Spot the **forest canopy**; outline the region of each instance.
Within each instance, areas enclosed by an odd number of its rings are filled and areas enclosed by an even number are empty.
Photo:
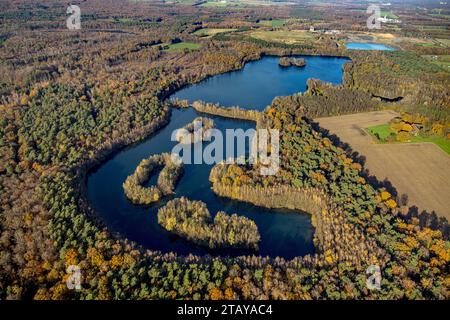
[[[406,36],[448,38],[448,29],[435,27],[443,21],[441,17],[418,18],[415,9],[405,9],[402,15],[409,19],[395,33],[404,49],[393,52],[349,52],[341,46],[347,39],[342,35],[328,35],[325,31],[341,28],[354,34],[363,30],[345,5],[334,12],[323,6],[276,6],[239,8],[235,10],[176,4],[165,6],[144,1],[129,2],[93,0],[82,2],[82,31],[67,30],[65,23],[67,4],[55,1],[39,3],[20,0],[1,2],[0,26],[0,299],[128,299],[450,299],[450,278],[448,268],[450,261],[449,227],[442,217],[407,212],[397,195],[366,176],[363,162],[311,123],[311,118],[395,107],[411,115],[420,114],[428,119],[427,129],[446,137],[449,123],[449,73],[431,57],[447,55],[449,49],[438,44],[422,45],[416,41],[404,42]],[[172,104],[167,98],[178,89],[217,74],[240,69],[247,63],[265,55],[288,56],[298,54],[346,56],[352,60],[344,66],[343,85],[333,86],[310,79],[307,92],[277,99],[263,112],[196,102],[191,105],[197,112],[254,121],[260,126],[281,130],[281,168],[278,175],[262,179],[257,166],[242,165],[216,166],[210,176],[213,191],[222,196],[273,208],[285,206],[310,213],[316,230],[314,235],[315,253],[291,259],[248,255],[232,258],[193,255],[185,256],[142,248],[135,242],[118,235],[104,224],[86,200],[86,176],[120,149],[146,138],[169,122]],[[213,217],[204,205],[197,201],[180,198],[169,201],[157,216],[165,229],[209,247],[257,247],[260,237],[256,224],[243,216],[218,213]],[[160,154],[143,160],[124,183],[124,191],[132,201],[148,204],[173,193],[182,169]],[[273,17],[283,19],[283,25],[306,36],[298,44],[253,38],[251,34],[257,27],[270,36],[273,28],[259,23]],[[383,278],[380,290],[367,290],[365,270],[374,262],[382,266]],[[83,270],[81,290],[70,290],[67,286],[67,267],[78,264]],[[209,37],[198,37],[194,32],[203,27],[234,30]],[[142,187],[161,168],[156,186]],[[323,31],[309,33],[311,22],[322,26]],[[403,130],[417,119],[399,120]],[[339,24],[332,20],[336,13],[343,17]]]

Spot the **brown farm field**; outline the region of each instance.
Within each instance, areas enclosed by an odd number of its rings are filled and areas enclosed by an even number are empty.
[[[257,31],[253,31],[249,33],[251,37],[262,40],[272,42],[276,42],[288,44],[299,44],[314,40],[317,36],[314,34],[304,30],[275,30],[271,31],[263,30],[259,30]]]
[[[365,132],[364,128],[388,122],[398,114],[389,110],[321,118],[316,119],[322,128],[329,130],[331,134],[335,134],[344,143],[348,143],[353,151],[357,152],[366,159],[365,167],[369,170],[369,174],[374,176],[381,181],[387,179],[397,191],[399,196],[406,194],[408,198],[408,206],[417,206],[420,212],[425,209],[428,213],[434,211],[439,215],[444,216],[450,220],[450,156],[437,146],[431,143],[383,144],[378,144]]]

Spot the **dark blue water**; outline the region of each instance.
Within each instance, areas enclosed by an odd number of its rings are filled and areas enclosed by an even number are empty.
[[[350,50],[367,50],[386,51],[394,51],[395,49],[386,45],[382,44],[373,43],[357,42],[350,42],[346,44],[346,48]]]
[[[89,175],[87,194],[90,204],[103,220],[110,230],[119,232],[123,236],[140,244],[147,248],[164,252],[175,252],[182,255],[193,254],[231,255],[256,254],[264,256],[280,256],[288,259],[313,252],[313,229],[309,214],[287,210],[269,210],[245,203],[218,197],[212,192],[208,177],[212,166],[204,165],[185,165],[183,175],[175,191],[175,197],[185,196],[191,199],[204,201],[213,216],[220,210],[230,213],[237,213],[253,219],[257,225],[261,236],[259,251],[237,249],[219,250],[212,251],[207,248],[197,246],[186,240],[168,232],[157,224],[157,209],[171,198],[166,198],[151,206],[137,206],[129,202],[124,195],[122,185],[128,175],[132,174],[140,161],[150,155],[170,151],[176,143],[169,140],[172,132],[190,122],[200,114],[191,109],[183,110],[174,109],[168,125],[141,143],[126,148]],[[342,77],[342,65],[348,60],[335,58],[307,57],[308,70],[294,67],[283,69],[278,67],[278,58],[266,57],[259,61],[250,63],[241,71],[217,76],[183,90],[183,97],[191,101],[196,99],[228,105],[239,105],[247,101],[246,105],[261,110],[277,95],[293,93],[304,89],[307,78],[313,77],[339,84]],[[245,130],[253,127],[255,123],[217,117],[211,117],[215,122],[215,127],[223,131],[228,128],[240,128]],[[224,92],[240,92],[227,97]],[[187,96],[187,90],[191,90],[195,96]],[[265,89],[261,89],[255,83],[262,85]],[[217,96],[212,96],[210,92],[216,92]],[[282,83],[289,88],[288,93]],[[205,91],[205,96],[201,96],[201,91]],[[150,183],[155,183],[155,177]],[[315,63],[310,63],[311,58]],[[324,79],[319,76],[324,75]]]
[[[207,79],[197,84],[182,89],[172,96],[181,99],[186,99],[192,102],[196,100],[202,100],[207,102],[218,103],[224,106],[239,106],[243,108],[262,110],[271,103],[275,96],[285,96],[306,90],[306,83],[309,78],[317,78],[335,84],[340,84],[342,80],[342,65],[350,60],[343,58],[338,58],[314,56],[295,56],[306,59],[306,66],[301,68],[295,67],[283,68],[278,65],[279,57],[268,56],[258,61],[249,62],[241,70],[218,75]]]

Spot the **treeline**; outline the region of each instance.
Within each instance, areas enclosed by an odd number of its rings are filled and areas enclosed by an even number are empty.
[[[257,122],[259,120],[260,114],[257,110],[251,110],[243,109],[239,107],[223,107],[217,104],[207,103],[200,101],[195,101],[192,103],[192,107],[199,112],[220,116],[225,117],[245,120],[249,120]]]
[[[427,117],[433,122],[444,124],[450,120],[450,110],[447,103],[450,99],[449,84],[449,72],[413,52],[401,51],[394,52],[362,53],[352,53],[352,62],[344,66],[345,74],[344,81],[347,87],[365,91],[375,96],[393,100],[401,99],[401,103],[396,104],[398,109],[412,113],[419,112]]]
[[[186,108],[190,107],[189,101],[187,99],[171,98],[170,98],[168,102],[169,102],[170,106],[176,108]]]
[[[196,243],[211,248],[224,248],[228,247],[235,248],[248,248],[257,249],[260,236],[256,224],[251,220],[245,217],[234,214],[230,216],[223,212],[218,212],[213,220],[209,211],[204,203],[200,201],[192,201],[186,198],[182,197],[170,201],[163,207],[158,210],[158,223],[167,230]]]
[[[300,93],[289,96],[277,97],[272,101],[272,107],[278,108],[301,114],[311,119],[320,117],[349,114],[353,113],[373,111],[381,108],[381,104],[368,93],[361,90],[350,89],[342,86],[334,86],[316,79],[308,79],[307,84],[307,91],[304,93]]]
[[[17,150],[18,156],[21,160],[21,168],[27,168],[45,166],[52,164],[57,164],[71,167],[81,162],[85,162],[94,158],[94,154],[100,151],[106,147],[106,143],[117,142],[121,140],[133,141],[145,132],[154,128],[156,124],[163,123],[167,120],[168,109],[161,105],[157,98],[150,93],[145,93],[133,98],[129,96],[129,83],[125,83],[122,88],[117,87],[116,96],[111,96],[112,88],[91,88],[85,87],[81,90],[75,86],[47,83],[12,101],[8,107],[19,109],[16,119],[20,125],[14,134],[20,146]],[[130,116],[132,108],[138,117]]]
[[[177,162],[173,161],[170,153],[164,153],[162,154],[153,155],[146,159],[143,159],[139,164],[132,175],[128,176],[123,185],[124,192],[128,199],[137,204],[148,204],[159,201],[161,197],[173,194],[176,184],[183,172],[182,162]],[[145,185],[150,179],[152,175],[160,168],[162,168],[158,177],[156,186],[145,187]]]

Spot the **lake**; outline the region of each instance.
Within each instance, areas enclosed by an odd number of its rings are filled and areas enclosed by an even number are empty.
[[[382,44],[375,43],[357,42],[348,42],[350,43],[346,43],[346,49],[353,50],[367,50],[386,51],[395,51],[396,49],[392,47]]]
[[[340,84],[342,80],[342,68],[344,63],[351,60],[345,58],[310,56],[306,57],[302,56],[293,56],[299,58],[304,58],[306,61],[306,66],[301,68],[295,67],[283,68],[278,65],[279,57],[267,56],[260,60],[247,63],[241,70],[226,73],[209,78],[199,83],[182,89],[172,96],[181,99],[186,99],[190,101],[201,100],[208,102],[217,103],[223,106],[234,106],[238,105],[242,108],[262,110],[271,103],[275,96],[285,96],[300,92],[306,91],[306,83],[309,78],[317,78],[335,84]]]
[[[141,160],[151,155],[170,151],[176,143],[169,140],[172,132],[190,122],[200,114],[191,108],[182,110],[174,109],[169,124],[142,142],[129,146],[107,161],[89,175],[87,182],[87,196],[90,204],[111,231],[115,232],[149,249],[165,252],[174,252],[180,255],[195,254],[228,255],[233,256],[251,254],[274,257],[279,256],[288,259],[314,252],[313,239],[314,229],[311,224],[311,218],[308,213],[286,210],[269,210],[246,203],[218,197],[212,192],[209,180],[211,165],[185,165],[183,174],[176,188],[174,196],[165,198],[153,205],[147,206],[133,205],[124,195],[122,184],[128,175],[132,174]],[[238,105],[244,107],[262,110],[278,95],[288,95],[305,90],[307,79],[313,77],[336,84],[341,83],[343,64],[349,60],[344,58],[322,57],[312,57],[306,56],[306,68],[291,67],[287,68],[278,67],[278,57],[264,57],[260,60],[248,63],[242,70],[215,76],[199,83],[182,89],[173,96],[191,101],[199,99],[208,102],[216,102],[226,106]],[[255,221],[261,235],[258,251],[235,249],[213,250],[198,246],[163,229],[157,222],[157,211],[167,200],[184,195],[192,200],[204,201],[213,216],[220,210],[245,216]],[[222,130],[240,128],[244,130],[255,127],[252,122],[202,115],[212,118],[215,123],[215,128]],[[155,175],[148,183],[153,184],[157,181]]]

